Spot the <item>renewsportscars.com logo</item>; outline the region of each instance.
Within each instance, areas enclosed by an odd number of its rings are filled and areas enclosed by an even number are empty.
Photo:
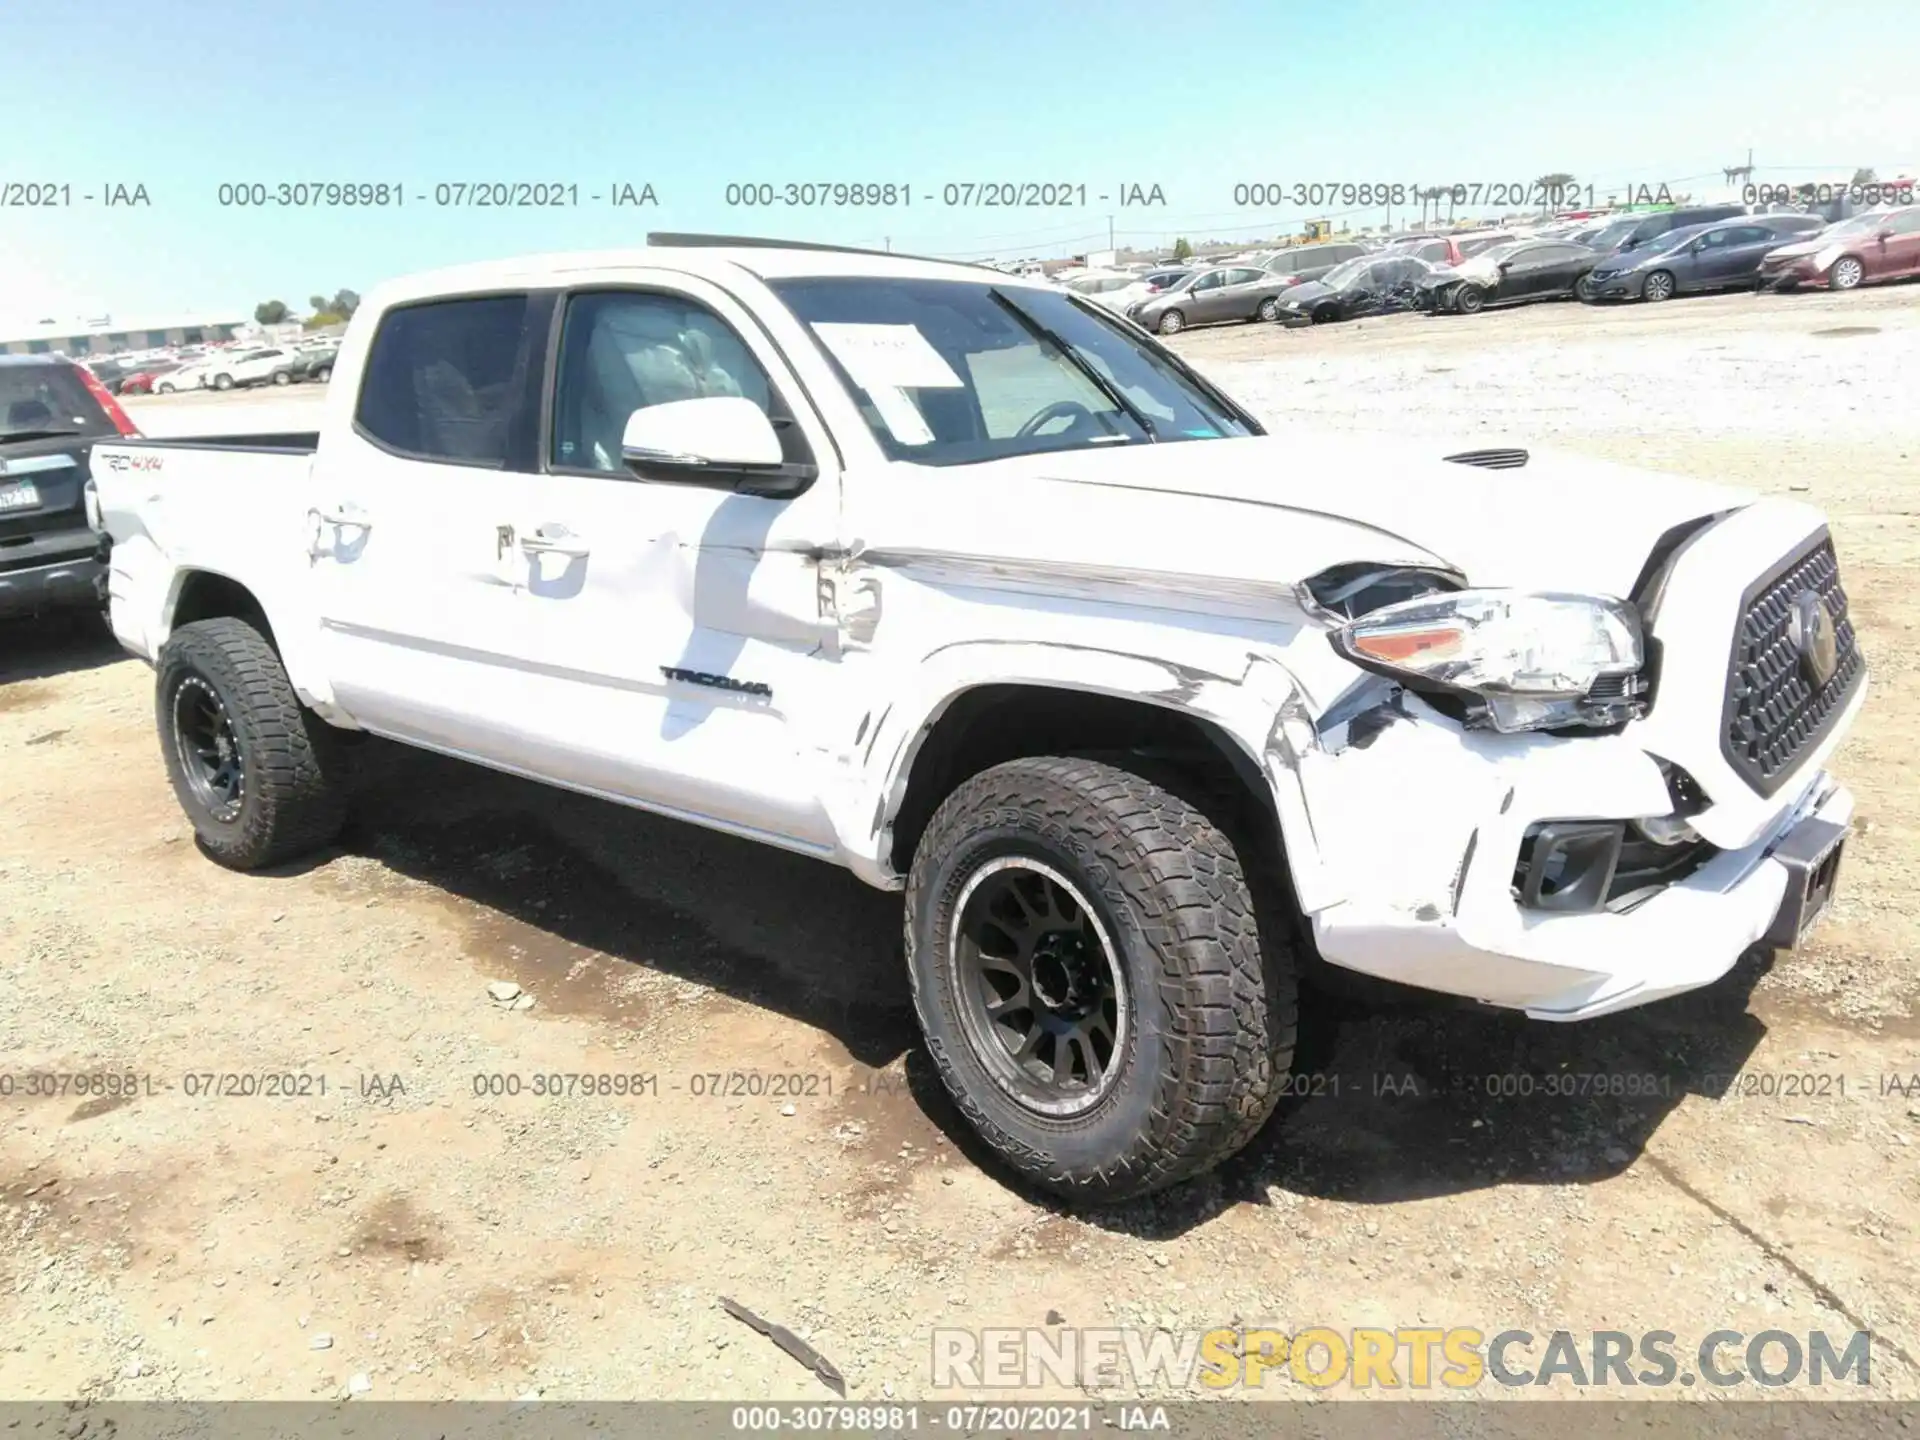
[[[1474,1327],[1351,1328],[1316,1326],[1290,1332],[1267,1328],[1224,1328],[1180,1334],[1135,1328],[933,1330],[931,1384],[936,1389],[1192,1390],[1201,1393],[1288,1383],[1319,1390],[1344,1385],[1361,1390],[1472,1390],[1490,1381],[1502,1387],[1688,1387],[1869,1385],[1871,1333],[1713,1331],[1688,1346],[1672,1331],[1554,1331],[1544,1335],[1514,1328],[1488,1334]]]

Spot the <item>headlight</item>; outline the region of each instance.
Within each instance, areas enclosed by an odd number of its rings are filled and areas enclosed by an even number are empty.
[[[1560,725],[1617,723],[1636,714],[1637,677],[1645,662],[1644,645],[1638,613],[1620,601],[1605,597],[1492,590],[1466,590],[1384,606],[1331,631],[1333,648],[1354,663],[1428,688],[1467,693],[1483,703],[1486,718],[1497,731],[1512,732]]]

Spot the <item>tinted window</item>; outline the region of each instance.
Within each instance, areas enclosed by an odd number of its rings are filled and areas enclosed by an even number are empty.
[[[1266,278],[1266,272],[1253,268],[1241,268],[1228,271],[1226,283],[1230,285],[1238,285],[1256,283]]]
[[[1732,227],[1725,231],[1725,244],[1734,246],[1768,242],[1774,238],[1774,232],[1766,226],[1758,225],[1741,225]]]
[[[13,433],[32,431],[69,431],[85,436],[113,435],[114,428],[73,367],[63,363],[8,364],[0,361],[0,442]]]
[[[1516,257],[1521,263],[1534,264],[1560,264],[1580,258],[1589,253],[1584,246],[1556,243],[1536,246],[1521,253]]]
[[[1225,283],[1225,271],[1213,271],[1200,276],[1195,280],[1190,288],[1196,291],[1206,290],[1218,287]]]
[[[567,306],[556,388],[551,459],[554,466],[619,471],[626,422],[635,410],[673,401],[718,396],[746,397],[772,417],[775,412],[768,376],[733,330],[704,306],[682,296],[625,291],[576,295]]]
[[[520,408],[528,303],[526,296],[498,296],[403,306],[387,312],[372,343],[355,419],[367,436],[393,449],[424,457],[497,465],[507,463],[510,424]]]
[[[1920,209],[1910,209],[1891,215],[1883,228],[1889,228],[1896,234],[1911,234],[1920,233]]]
[[[1255,432],[1162,350],[1095,307],[1055,291],[950,280],[821,278],[773,280],[770,287],[816,337],[885,453],[893,458],[935,465],[955,465],[1047,451],[1245,435]]]

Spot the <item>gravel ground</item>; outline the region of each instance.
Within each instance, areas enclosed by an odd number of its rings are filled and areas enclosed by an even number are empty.
[[[1872,1394],[1920,1395],[1919,1094],[1886,1087],[1920,1073],[1915,868],[1920,849],[1913,455],[1920,442],[1920,286],[1834,296],[1709,299],[1594,313],[1563,304],[1457,320],[1404,317],[1303,331],[1241,326],[1183,336],[1180,348],[1261,411],[1422,436],[1487,434],[1795,492],[1829,508],[1878,690],[1840,763],[1861,804],[1843,895],[1810,948],[1680,1000],[1569,1028],[1427,1006],[1310,1005],[1299,1066],[1341,1086],[1288,1104],[1246,1154],[1213,1176],[1146,1205],[1076,1214],[1013,1188],[979,1154],[922,1063],[900,968],[897,901],[818,864],[426,757],[369,746],[366,802],[343,846],[313,864],[239,877],[201,858],[163,778],[153,737],[149,672],[97,640],[40,626],[0,634],[0,1050],[7,1072],[118,1070],[142,1078],[133,1096],[0,1097],[0,1396],[117,1398],[829,1398],[819,1381],[718,1308],[724,1294],[807,1337],[845,1373],[852,1397],[928,1396],[932,1326],[1465,1325],[1533,1330],[1876,1331]],[[130,408],[154,434],[316,424],[318,394],[137,400]],[[653,1076],[640,1096],[533,1097],[536,1074]],[[225,1072],[300,1076],[292,1096],[204,1097],[187,1077]],[[705,1074],[799,1074],[804,1094],[714,1097]],[[1545,1076],[1644,1076],[1652,1094],[1544,1096]],[[1827,1076],[1812,1096],[1746,1095],[1712,1075]],[[1533,1095],[1487,1094],[1489,1071],[1536,1077]],[[510,1075],[523,1093],[483,1096],[488,1077]]]

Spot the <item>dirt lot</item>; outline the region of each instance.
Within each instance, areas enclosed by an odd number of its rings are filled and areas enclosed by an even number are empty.
[[[138,1096],[0,1099],[0,1396],[295,1398],[337,1394],[355,1376],[381,1397],[827,1397],[816,1380],[718,1308],[724,1294],[812,1339],[862,1396],[928,1394],[930,1326],[1143,1324],[1185,1331],[1232,1323],[1674,1330],[1685,1345],[1712,1330],[1875,1331],[1874,1392],[1920,1396],[1920,1096],[1887,1088],[1920,1072],[1920,823],[1915,462],[1920,456],[1920,287],[1830,296],[1701,300],[1595,314],[1564,305],[1447,321],[1410,317],[1295,332],[1239,327],[1185,336],[1182,349],[1261,410],[1424,435],[1498,435],[1800,493],[1829,509],[1878,689],[1840,764],[1861,803],[1842,899],[1811,948],[1682,1000],[1571,1028],[1429,1007],[1310,1006],[1299,1067],[1341,1076],[1341,1092],[1289,1103],[1247,1154],[1207,1181],[1122,1212],[1070,1214],[1011,1188],[978,1155],[921,1062],[899,957],[898,902],[824,866],[444,762],[374,749],[358,824],[337,853],[286,874],[239,877],[202,859],[165,783],[153,738],[149,671],[94,640],[0,631],[0,1054],[7,1072],[115,1070],[145,1077]],[[658,1088],[638,1098],[477,1097],[475,1077],[549,1072],[653,1074]],[[1655,1076],[1653,1097],[1488,1095],[1492,1074]],[[297,1098],[190,1096],[190,1074],[309,1076]],[[699,1076],[734,1071],[811,1075],[812,1095],[713,1098]],[[1714,1075],[1814,1075],[1815,1095],[1742,1095]],[[173,434],[217,408],[189,396],[136,406]],[[495,980],[524,986],[530,1009],[489,999]]]

